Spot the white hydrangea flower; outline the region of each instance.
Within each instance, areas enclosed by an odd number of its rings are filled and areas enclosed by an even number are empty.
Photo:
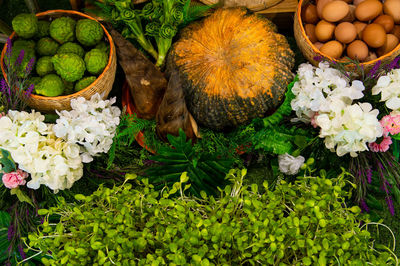
[[[305,159],[303,156],[299,156],[295,157],[287,153],[280,155],[278,157],[279,170],[283,173],[289,175],[294,175],[298,173],[300,169],[300,168],[304,163]]]
[[[296,97],[292,100],[291,105],[292,108],[296,113],[298,120],[308,123],[314,115],[318,113],[329,112],[331,103],[339,100],[344,102],[347,104],[351,104],[353,100],[362,98],[364,96],[362,92],[365,88],[362,82],[357,80],[353,81],[351,85],[349,83],[349,79],[336,69],[330,68],[328,63],[320,63],[318,68],[314,67],[308,63],[301,64],[298,70],[298,76],[299,80],[293,86],[292,91]]]
[[[376,85],[372,89],[372,94],[375,95],[381,93],[381,101],[385,101],[388,108],[392,110],[400,110],[400,69],[394,69],[386,75],[379,78]]]
[[[0,148],[4,149],[9,151],[12,158],[18,165],[20,169],[31,174],[31,179],[27,184],[28,188],[37,189],[43,184],[56,191],[70,188],[74,182],[81,178],[83,174],[83,165],[79,153],[79,145],[72,143],[67,143],[62,139],[55,136],[52,129],[52,125],[47,125],[44,121],[44,116],[34,111],[30,113],[14,111],[9,111],[8,115],[0,118]]]
[[[90,100],[80,97],[71,101],[71,111],[66,111],[56,112],[60,117],[53,128],[56,136],[62,138],[70,143],[78,143],[81,147],[81,157],[83,162],[89,162],[93,160],[93,156],[106,152],[110,149],[115,132],[120,120],[121,111],[118,107],[112,106],[116,101],[115,97],[109,100],[102,100],[100,94],[94,94]]]
[[[376,109],[372,110],[372,105],[369,103],[360,103],[352,105],[347,105],[343,102],[339,101],[334,101],[331,105],[331,112],[318,115],[315,119],[316,124],[321,128],[320,135],[321,138],[325,138],[325,146],[334,152],[336,147],[337,156],[342,156],[348,153],[353,157],[357,157],[357,152],[368,150],[367,143],[374,142],[377,138],[382,136],[383,132],[382,128],[377,117],[380,112]]]

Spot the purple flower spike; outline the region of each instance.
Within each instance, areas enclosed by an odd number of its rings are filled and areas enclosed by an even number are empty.
[[[380,59],[373,67],[370,71],[368,75],[370,78],[374,78],[378,73],[377,72],[381,64],[381,63]]]
[[[6,56],[7,58],[11,58],[12,51],[12,47],[11,38],[8,38],[6,44],[7,48],[6,52]]]
[[[23,250],[22,246],[20,245],[18,245],[18,249],[20,254],[22,258],[22,259],[26,259],[26,255],[24,251]]]
[[[0,92],[2,93],[6,93],[8,89],[8,85],[6,81],[4,80],[6,79],[2,79],[0,82]]]
[[[20,66],[23,60],[24,56],[24,52],[23,48],[20,52],[18,57],[16,61],[15,62],[15,66]]]
[[[387,196],[386,199],[389,210],[392,216],[396,215],[395,214],[395,212],[393,202],[390,196]]]
[[[12,224],[11,224],[8,229],[7,239],[10,241],[14,236],[15,234],[14,228]]]
[[[360,207],[361,207],[362,211],[369,212],[369,208],[364,199],[361,199],[359,203]]]
[[[30,84],[30,85],[26,91],[25,94],[25,95],[28,99],[30,97],[32,93],[34,88],[34,84]]]
[[[372,179],[373,173],[372,168],[369,168],[365,171],[367,171],[367,178],[369,185],[372,181]]]
[[[35,58],[33,56],[28,63],[28,64],[25,70],[26,75],[28,76],[32,70],[33,66],[35,62]]]

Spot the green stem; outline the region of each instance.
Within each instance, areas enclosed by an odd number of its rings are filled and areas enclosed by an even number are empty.
[[[150,41],[146,38],[140,25],[141,25],[139,20],[139,25],[136,21],[136,23],[130,23],[128,24],[129,28],[133,34],[135,38],[142,47],[155,59],[159,58],[158,57],[157,51],[154,48]]]
[[[158,38],[156,38],[158,49],[158,56],[156,64],[156,66],[161,67],[164,63],[166,56],[172,44],[172,39]]]

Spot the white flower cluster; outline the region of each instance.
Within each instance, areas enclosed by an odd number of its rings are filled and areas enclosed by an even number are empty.
[[[39,113],[32,111],[31,113],[14,111],[9,111],[7,115],[0,118],[0,148],[4,149],[10,152],[12,159],[18,164],[19,168],[31,174],[31,179],[27,184],[28,188],[37,189],[42,183],[56,192],[63,189],[70,188],[74,182],[81,178],[83,174],[83,167],[81,159],[79,155],[79,145],[72,143],[67,143],[54,135],[51,125],[44,124],[44,116]]]
[[[56,124],[53,129],[57,137],[63,138],[65,140],[69,143],[76,143],[81,145],[81,154],[83,162],[89,162],[93,160],[93,156],[103,152],[108,152],[112,144],[116,129],[120,121],[119,117],[121,113],[120,108],[111,105],[116,101],[115,97],[110,100],[102,100],[100,94],[94,94],[90,100],[80,97],[74,100],[71,100],[71,111],[65,111],[57,112],[60,117],[56,122]]]
[[[379,110],[372,110],[371,104],[367,103],[363,103],[353,104],[353,100],[360,99],[364,96],[362,92],[365,88],[361,81],[356,80],[350,85],[348,80],[342,73],[337,70],[330,68],[327,63],[320,63],[318,69],[309,64],[303,64],[299,67],[298,74],[299,80],[294,85],[292,90],[296,97],[291,103],[292,108],[296,113],[300,121],[307,122],[313,121],[314,125],[320,127],[320,137],[324,138],[325,146],[332,151],[336,150],[337,156],[342,156],[348,153],[355,158],[358,152],[368,150],[367,143],[374,142],[377,138],[382,136],[383,131],[377,117]]]
[[[303,156],[299,156],[295,157],[287,153],[281,155],[279,155],[278,158],[279,169],[282,173],[290,175],[294,175],[298,173],[301,167],[304,163],[305,162],[305,158]]]
[[[362,92],[365,88],[361,81],[355,80],[350,86],[348,79],[339,71],[329,67],[329,63],[321,62],[317,68],[308,63],[300,64],[298,71],[298,80],[293,86],[292,91],[296,97],[291,103],[291,106],[300,120],[304,122],[310,122],[312,117],[317,113],[324,112],[329,112],[330,108],[330,103],[339,100],[344,102],[347,104],[351,104],[352,100],[361,98],[364,96]]]
[[[388,108],[392,110],[400,110],[400,69],[394,69],[386,75],[379,78],[376,85],[372,89],[372,94],[375,95],[381,93],[381,101],[385,101]]]

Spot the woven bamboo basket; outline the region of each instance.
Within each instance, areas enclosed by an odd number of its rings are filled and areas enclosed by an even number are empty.
[[[104,31],[106,40],[107,40],[110,46],[109,58],[108,63],[104,70],[94,82],[87,87],[78,92],[69,95],[53,97],[48,97],[32,94],[28,101],[30,107],[42,112],[53,112],[56,110],[71,110],[70,102],[71,100],[79,97],[83,97],[89,100],[93,94],[99,93],[104,99],[106,99],[111,90],[114,82],[116,70],[116,53],[114,44],[112,38],[106,29],[101,25]],[[95,20],[95,19],[85,14],[76,11],[66,10],[52,10],[36,14],[39,19],[44,19],[51,20],[63,16],[68,16],[74,18],[85,18]],[[1,68],[4,76],[5,73],[3,61],[7,47],[5,46],[1,55]],[[10,37],[13,39],[17,36],[14,31]]]
[[[205,4],[210,5],[216,4],[222,2],[224,7],[235,7],[244,6],[250,10],[253,11],[259,11],[264,10],[273,6],[281,2],[283,0],[222,0],[224,1],[218,0],[199,0]]]
[[[317,66],[319,62],[314,58],[322,57],[330,61],[333,61],[345,63],[346,61],[342,60],[338,60],[320,52],[311,42],[308,38],[305,32],[301,18],[302,7],[310,2],[310,0],[299,0],[299,1],[295,15],[293,28],[296,41],[297,45],[303,54],[306,59],[314,65]],[[400,43],[397,47],[390,52],[376,59],[365,62],[359,64],[367,72],[379,61],[386,63],[390,62],[397,57],[400,53]],[[353,64],[348,64],[345,68],[349,71],[356,71],[359,69]]]

